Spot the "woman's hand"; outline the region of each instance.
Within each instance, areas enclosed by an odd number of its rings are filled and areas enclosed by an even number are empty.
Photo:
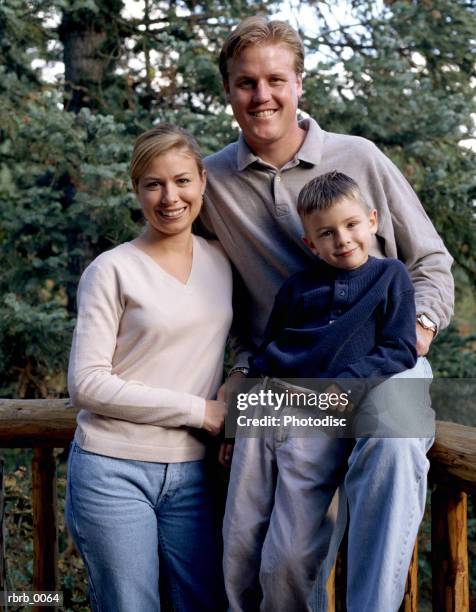
[[[218,435],[224,425],[224,421],[227,411],[225,402],[216,400],[206,400],[205,415],[202,427],[204,429],[209,433],[214,436]]]

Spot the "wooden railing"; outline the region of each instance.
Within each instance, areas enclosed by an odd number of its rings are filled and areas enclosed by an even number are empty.
[[[438,421],[436,440],[429,454],[431,464],[430,479],[433,490],[431,501],[432,532],[431,537],[433,610],[440,612],[470,612],[467,533],[467,495],[476,493],[476,428]],[[68,406],[68,400],[0,400],[0,448],[33,448],[32,474],[33,546],[33,590],[46,591],[56,590],[58,584],[57,567],[58,545],[55,449],[67,446],[74,434],[76,411]],[[416,545],[408,575],[404,601],[401,609],[406,612],[418,611],[418,553]],[[342,586],[343,571],[334,571],[328,584],[329,612],[345,610],[345,590]],[[0,468],[0,593],[5,587],[3,496],[3,476]]]
[[[436,440],[428,455],[431,464],[429,481],[432,488],[431,501],[431,535],[432,605],[434,612],[470,612],[469,590],[467,515],[467,495],[476,493],[476,428],[461,425],[453,423],[438,421],[436,429]],[[418,547],[416,542],[408,573],[404,599],[399,612],[416,612],[418,608]],[[340,612],[345,610],[345,589],[341,583],[346,581],[338,562],[333,571],[336,580],[328,582],[329,612]]]

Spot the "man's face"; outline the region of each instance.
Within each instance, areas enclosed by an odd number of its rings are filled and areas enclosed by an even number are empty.
[[[279,143],[285,149],[287,145],[294,149],[295,137],[300,131],[296,115],[299,99],[302,93],[302,78],[296,74],[294,66],[295,59],[290,49],[281,44],[260,46],[251,46],[244,49],[240,55],[228,61],[228,78],[225,89],[235,117],[241,128],[246,141],[251,148],[259,153],[264,146]],[[289,154],[295,154],[293,149]]]
[[[315,211],[306,217],[303,222],[305,233],[304,241],[311,251],[331,266],[346,270],[358,268],[367,261],[373,235],[377,230],[377,214],[375,209],[369,212],[365,210],[364,205],[351,198],[342,198],[339,202],[327,209]]]

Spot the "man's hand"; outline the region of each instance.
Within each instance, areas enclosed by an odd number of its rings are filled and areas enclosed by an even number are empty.
[[[204,429],[209,433],[214,436],[218,435],[224,424],[224,420],[227,411],[225,402],[216,400],[206,400],[205,415],[202,427]]]
[[[418,356],[425,356],[429,351],[429,349],[434,337],[434,333],[431,329],[426,329],[421,325],[417,321],[416,328],[416,348]]]
[[[218,461],[223,467],[228,468],[231,466],[231,462],[233,454],[234,446],[234,442],[225,441],[220,444]]]

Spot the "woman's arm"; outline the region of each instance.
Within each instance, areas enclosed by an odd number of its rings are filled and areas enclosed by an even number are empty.
[[[125,307],[119,280],[113,267],[94,262],[84,273],[78,289],[78,317],[73,339],[68,375],[68,386],[70,395],[74,405],[103,416],[139,423],[168,427],[177,427],[186,426],[200,428],[204,425],[206,402],[203,398],[190,394],[167,389],[148,386],[139,381],[125,380],[112,372],[113,368],[112,364],[123,311]]]

